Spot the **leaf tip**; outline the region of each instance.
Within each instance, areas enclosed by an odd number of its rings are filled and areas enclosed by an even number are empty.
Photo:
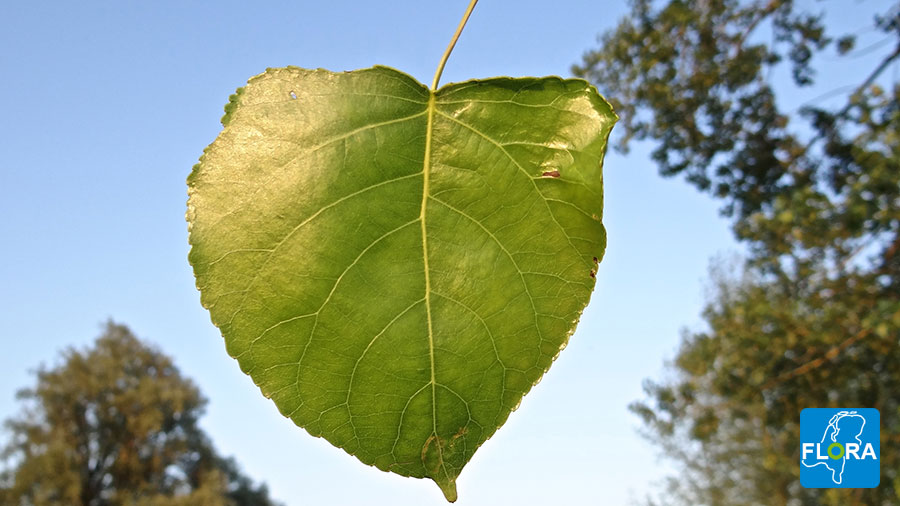
[[[456,487],[456,483],[455,479],[441,480],[435,479],[435,483],[438,485],[447,501],[451,503],[455,502],[458,499]]]

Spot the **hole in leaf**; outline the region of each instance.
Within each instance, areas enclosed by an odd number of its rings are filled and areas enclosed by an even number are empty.
[[[297,99],[297,96],[295,92],[294,91],[290,91],[289,94],[291,99]]]

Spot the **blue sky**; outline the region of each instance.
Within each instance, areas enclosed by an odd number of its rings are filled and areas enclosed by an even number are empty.
[[[250,476],[268,483],[274,496],[287,504],[444,504],[440,492],[431,482],[397,477],[366,466],[285,420],[227,355],[221,337],[201,305],[187,258],[186,177],[203,149],[219,133],[222,108],[230,92],[267,67],[291,65],[346,70],[380,64],[396,67],[428,84],[467,1],[307,2],[85,1],[80,3],[18,0],[0,5],[0,237],[4,246],[0,253],[0,418],[15,413],[14,391],[34,381],[30,373],[39,363],[55,364],[60,348],[92,342],[108,317],[130,326],[138,336],[160,345],[211,400],[202,424],[222,452],[235,455]],[[478,451],[459,479],[460,504],[622,504],[645,494],[666,468],[636,432],[638,422],[626,405],[641,396],[641,380],[661,375],[663,361],[675,352],[681,327],[698,328],[708,261],[717,254],[738,250],[716,204],[681,181],[660,179],[641,146],[626,157],[614,152],[607,158],[605,222],[610,238],[593,299],[567,349],[506,425]],[[499,75],[569,75],[569,67],[625,12],[621,3],[580,0],[500,2],[485,0],[478,6],[443,74],[442,83]]]

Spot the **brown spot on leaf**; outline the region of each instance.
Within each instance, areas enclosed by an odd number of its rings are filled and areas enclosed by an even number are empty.
[[[546,171],[542,173],[543,178],[544,177],[551,177],[556,178],[560,177],[560,174],[558,170],[554,170],[552,171]]]
[[[594,270],[591,270],[590,272],[590,276],[591,278],[595,278],[596,276],[596,274]]]
[[[465,435],[468,431],[466,426],[462,426],[455,435],[452,436],[449,444],[452,448],[456,443],[459,438]]]
[[[424,462],[426,458],[427,451],[432,441],[437,437],[433,434],[427,438],[425,443],[423,446],[421,454],[422,460]]]

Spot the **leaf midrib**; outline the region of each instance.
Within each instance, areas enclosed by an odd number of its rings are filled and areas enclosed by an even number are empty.
[[[423,190],[420,214],[424,271],[425,291],[424,295],[426,312],[428,341],[429,345],[430,373],[430,380],[432,395],[432,412],[433,430],[432,437],[436,439],[440,466],[448,480],[447,472],[443,462],[441,445],[437,438],[436,415],[436,387],[434,341],[430,299],[431,288],[430,283],[430,272],[428,260],[428,251],[426,221],[427,203],[429,196],[429,191],[431,160],[431,149],[433,133],[433,127],[435,108],[435,90],[429,90],[429,98],[426,108],[427,112],[425,144],[423,162]],[[427,469],[423,454],[423,466]]]

